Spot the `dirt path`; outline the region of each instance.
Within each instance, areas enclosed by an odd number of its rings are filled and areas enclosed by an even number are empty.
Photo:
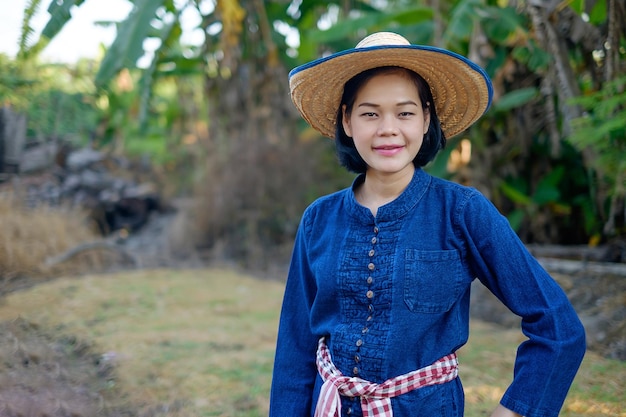
[[[136,411],[122,404],[123,394],[116,389],[111,365],[104,356],[94,351],[88,343],[57,331],[51,333],[35,324],[19,318],[13,321],[0,323],[0,416],[49,417],[63,416],[86,417],[99,416],[108,417],[137,416]]]

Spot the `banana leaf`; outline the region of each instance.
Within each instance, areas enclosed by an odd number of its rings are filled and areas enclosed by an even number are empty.
[[[102,88],[106,86],[122,68],[132,68],[136,67],[137,60],[144,55],[143,42],[154,29],[151,24],[152,20],[156,18],[156,11],[163,6],[166,0],[137,0],[133,9],[125,21],[120,24],[117,36],[104,57],[95,79],[95,83],[97,87]]]

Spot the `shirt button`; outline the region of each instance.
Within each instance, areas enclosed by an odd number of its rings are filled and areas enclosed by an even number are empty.
[[[378,233],[379,231],[379,229],[376,225],[374,228],[374,233]]]
[[[374,292],[372,290],[368,290],[370,291],[367,291],[366,296],[368,299],[372,299],[374,295]]]
[[[368,254],[369,254],[369,257],[373,257],[375,253],[376,252],[372,249],[373,250],[370,250]]]
[[[371,315],[367,317],[367,320],[368,322],[372,320],[373,318]]]
[[[356,345],[358,347],[359,347],[363,345],[363,341],[364,340],[361,339],[357,340]]]
[[[367,279],[367,284],[372,284],[373,280],[373,279],[370,275]]]
[[[374,306],[371,304],[369,305],[368,306],[368,310],[371,312],[375,311],[374,310]]]
[[[375,237],[374,236],[371,240],[371,243],[374,244],[377,242],[377,238]]]
[[[354,375],[358,375],[359,373],[359,369],[358,367],[354,367],[353,369],[353,373]]]
[[[376,268],[375,267],[374,263],[369,263],[368,265],[368,269],[372,271]]]
[[[355,362],[358,362],[356,363],[360,362],[361,359],[359,355],[357,353],[354,357]]]
[[[352,414],[352,409],[351,407],[347,409],[346,412],[348,415]]]
[[[364,334],[368,332],[370,330],[366,327],[365,326],[362,330],[363,335]]]

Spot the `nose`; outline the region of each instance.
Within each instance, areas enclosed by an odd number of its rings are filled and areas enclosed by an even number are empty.
[[[388,115],[381,118],[378,128],[378,132],[377,132],[379,136],[389,136],[396,135],[398,132],[396,121],[394,117]]]

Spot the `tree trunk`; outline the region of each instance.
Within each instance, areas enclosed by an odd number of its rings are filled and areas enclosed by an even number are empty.
[[[571,129],[570,125],[572,120],[581,116],[582,112],[578,106],[573,106],[566,104],[569,100],[580,95],[580,91],[569,59],[569,52],[564,37],[559,34],[552,22],[554,20],[560,20],[558,14],[553,12],[545,5],[528,5],[528,11],[532,20],[535,32],[544,50],[548,51],[554,60],[548,75],[552,80],[552,93],[559,97],[560,108],[564,117],[563,134],[568,135]],[[552,142],[553,148],[559,149],[560,137],[553,137]]]

